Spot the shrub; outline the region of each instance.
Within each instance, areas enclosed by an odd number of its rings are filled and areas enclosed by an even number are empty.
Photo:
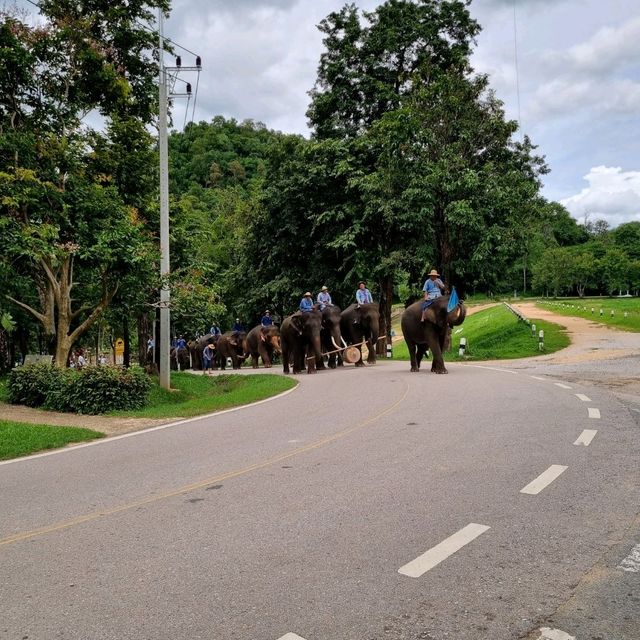
[[[142,369],[105,366],[93,367],[86,367],[80,370],[60,369],[52,365],[39,363],[14,369],[10,374],[7,387],[10,403],[15,404],[23,404],[33,407],[41,407],[52,410],[92,414],[121,409],[136,409],[146,406],[151,385],[151,381]]]

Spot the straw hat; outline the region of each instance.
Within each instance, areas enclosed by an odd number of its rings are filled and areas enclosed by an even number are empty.
[[[307,291],[306,293],[305,291],[304,297],[311,297],[312,293],[311,295],[311,292]]]
[[[327,291],[328,289],[329,288],[325,285],[323,285],[321,289],[323,291]]]
[[[438,270],[432,269],[429,273],[428,275],[430,276],[434,276],[438,277],[440,274],[436,271]]]

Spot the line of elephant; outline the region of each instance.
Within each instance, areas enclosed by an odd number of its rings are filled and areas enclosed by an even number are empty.
[[[187,348],[171,349],[172,368],[203,370],[203,351],[207,344],[214,344],[216,356],[213,364],[214,368],[225,369],[230,359],[232,369],[239,369],[249,357],[254,368],[258,368],[260,358],[265,368],[272,367],[275,356],[282,356],[283,373],[314,373],[318,370],[342,365],[344,349],[353,344],[360,352],[360,357],[354,365],[363,366],[361,346],[366,343],[368,351],[367,364],[376,363],[376,347],[379,337],[379,311],[377,304],[353,304],[343,310],[334,305],[304,313],[297,312],[285,318],[279,328],[256,326],[248,332],[228,332],[218,336],[209,334],[189,342]],[[432,373],[447,373],[442,354],[447,349],[452,327],[463,323],[467,311],[460,300],[452,311],[447,311],[449,296],[444,296],[434,301],[426,311],[424,321],[422,317],[422,301],[418,301],[405,308],[401,322],[402,331],[409,350],[412,372],[419,371],[422,358],[429,349],[432,355]]]

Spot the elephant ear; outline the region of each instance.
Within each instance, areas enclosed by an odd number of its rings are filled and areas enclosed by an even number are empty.
[[[447,315],[445,306],[444,306],[436,301],[431,304],[423,313],[423,318],[427,321],[439,327],[444,327],[447,322]]]
[[[433,324],[438,324],[438,318],[433,304],[421,313],[424,320]]]
[[[304,319],[302,314],[296,315],[294,314],[291,318],[291,324],[298,333],[302,332],[304,328]]]

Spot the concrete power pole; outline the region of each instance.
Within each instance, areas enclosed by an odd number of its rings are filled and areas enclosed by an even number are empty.
[[[164,51],[163,24],[163,12],[159,8],[158,15],[159,47],[159,147],[160,171],[160,244],[161,254],[160,275],[162,280],[160,295],[159,381],[162,388],[170,389],[170,291],[168,281],[170,270],[169,237],[169,195],[168,172],[168,131],[167,114],[168,110],[167,81],[163,58]]]

